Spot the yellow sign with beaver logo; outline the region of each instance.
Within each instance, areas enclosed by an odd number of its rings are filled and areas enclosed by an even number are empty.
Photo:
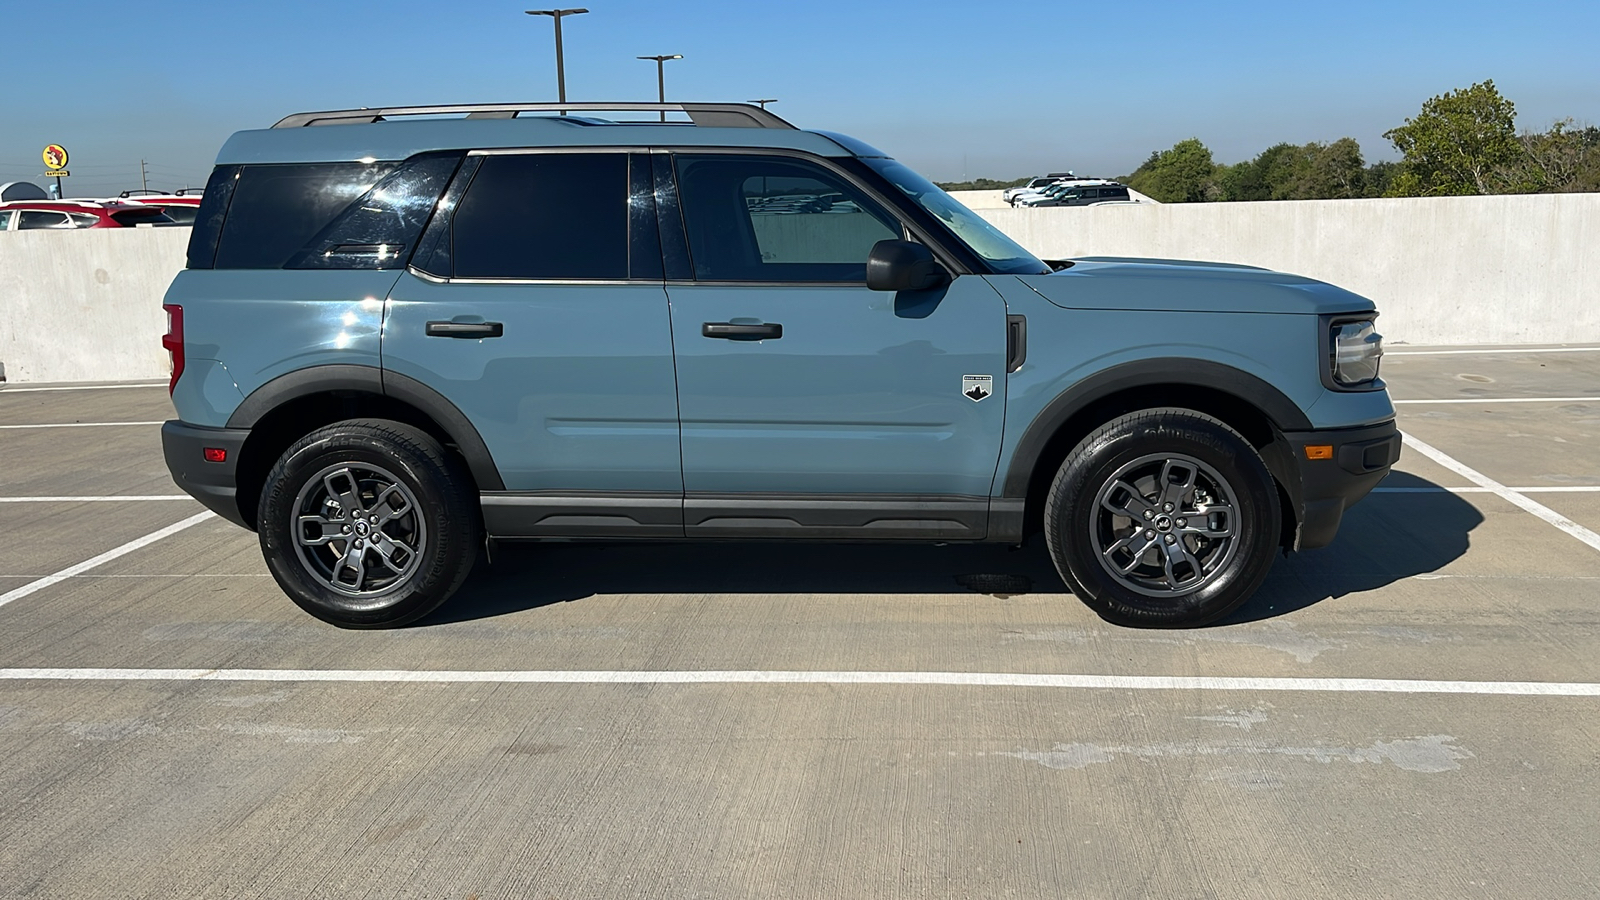
[[[46,167],[53,171],[64,169],[68,162],[68,154],[65,148],[56,144],[51,144],[44,148],[42,155]]]

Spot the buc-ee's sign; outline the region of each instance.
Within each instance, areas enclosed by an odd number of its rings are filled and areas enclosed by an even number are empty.
[[[42,154],[43,160],[50,174],[54,176],[63,176],[67,175],[65,168],[68,162],[68,152],[62,145],[52,144],[45,147]]]

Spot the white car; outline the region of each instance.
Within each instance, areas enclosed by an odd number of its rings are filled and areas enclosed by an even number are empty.
[[[1072,179],[1059,182],[1042,191],[1019,194],[1010,204],[1017,208],[1031,208],[1066,205],[1085,205],[1100,199],[1129,199],[1127,189],[1118,182],[1105,179]],[[1103,195],[1105,189],[1111,189],[1111,193]]]
[[[1040,191],[1056,183],[1065,178],[1072,178],[1072,173],[1061,173],[1052,175],[1037,177],[1032,179],[1025,185],[1004,190],[1001,198],[1010,204],[1016,196],[1022,193]]]

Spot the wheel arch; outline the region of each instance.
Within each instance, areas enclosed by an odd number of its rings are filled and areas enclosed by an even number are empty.
[[[1044,502],[1054,475],[1073,448],[1090,432],[1120,415],[1142,409],[1169,407],[1188,408],[1216,418],[1240,433],[1260,453],[1277,485],[1284,523],[1282,539],[1285,546],[1292,546],[1298,520],[1299,482],[1282,432],[1312,428],[1306,413],[1277,388],[1257,376],[1223,364],[1194,359],[1158,358],[1131,362],[1108,368],[1073,385],[1045,406],[1023,432],[1002,479],[1000,496],[1013,518],[1000,526],[1020,539],[1041,527]]]
[[[478,490],[504,490],[503,482],[489,450],[474,426],[450,401],[422,383],[408,377],[369,366],[325,365],[298,370],[273,379],[252,392],[228,419],[227,427],[251,432],[240,450],[236,479],[238,508],[247,525],[256,527],[260,492],[274,463],[291,444],[317,428],[347,419],[376,418],[405,422],[428,433],[462,458]]]

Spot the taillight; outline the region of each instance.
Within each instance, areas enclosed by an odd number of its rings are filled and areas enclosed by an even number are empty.
[[[182,305],[164,304],[163,309],[167,312],[168,321],[167,332],[162,339],[162,346],[168,351],[171,373],[169,384],[169,396],[175,389],[176,382],[183,373],[185,362],[183,320]]]

